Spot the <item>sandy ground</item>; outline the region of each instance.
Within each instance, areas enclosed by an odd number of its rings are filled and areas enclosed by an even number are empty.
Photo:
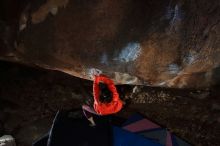
[[[52,122],[54,116],[58,109],[70,109],[80,107],[88,98],[86,93],[90,93],[92,90],[92,82],[87,81],[54,71],[43,70],[38,68],[31,68],[12,63],[0,62],[0,135],[5,134],[10,134],[15,137],[18,146],[30,146],[32,142],[48,131]],[[216,146],[220,145],[220,94],[219,87],[212,87],[209,89],[194,90],[190,89],[185,90],[160,88],[153,87],[129,86],[122,85],[117,87],[123,94],[123,100],[126,101],[126,107],[118,114],[121,116],[126,117],[135,112],[139,112],[145,115],[154,121],[167,128],[193,145],[204,146]]]

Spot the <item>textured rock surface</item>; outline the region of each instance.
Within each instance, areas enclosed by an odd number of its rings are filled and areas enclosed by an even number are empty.
[[[22,1],[17,9],[10,9],[18,13],[16,16],[10,15],[13,19],[13,23],[8,24],[9,20],[2,21],[2,30],[0,34],[0,52],[1,50],[0,58],[6,60],[16,61],[32,65],[37,65],[44,68],[62,71],[75,76],[87,79],[91,79],[91,75],[94,71],[106,74],[110,76],[119,84],[143,84],[153,86],[163,86],[183,88],[192,88],[207,87],[211,85],[219,83],[220,79],[219,75],[220,69],[220,5],[219,0],[213,0],[209,1],[203,0],[184,0],[166,1],[160,0],[156,1],[150,0],[104,0],[100,1],[94,0],[46,0],[37,1],[33,0],[28,2]],[[8,0],[8,7],[10,7],[10,0]],[[8,38],[4,37],[6,35],[10,36]],[[17,39],[17,43],[11,43],[15,41]],[[23,31],[18,32],[19,28]]]

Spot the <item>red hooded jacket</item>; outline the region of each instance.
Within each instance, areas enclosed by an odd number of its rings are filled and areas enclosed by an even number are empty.
[[[95,79],[93,85],[94,103],[94,109],[98,114],[102,115],[106,115],[116,113],[121,110],[121,109],[123,105],[122,101],[120,100],[119,95],[115,86],[112,80],[106,77],[106,76],[101,75],[99,76],[95,76]],[[100,82],[106,83],[109,89],[112,93],[112,101],[109,103],[104,103],[100,102],[99,97],[100,92],[99,85]]]

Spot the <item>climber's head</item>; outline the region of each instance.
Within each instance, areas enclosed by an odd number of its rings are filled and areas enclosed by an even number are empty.
[[[107,85],[103,83],[99,83],[100,93],[99,98],[100,102],[105,103],[110,103],[112,100],[112,94]]]

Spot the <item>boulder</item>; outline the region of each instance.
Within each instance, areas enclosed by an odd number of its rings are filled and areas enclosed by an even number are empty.
[[[48,69],[61,71],[77,77],[92,80],[93,75],[101,73],[110,76],[118,84],[128,84],[182,88],[203,88],[220,83],[220,5],[219,0],[213,0],[209,1],[205,0],[178,0],[172,1],[156,0],[103,0],[99,1],[95,0],[36,0],[22,1],[18,0],[17,9],[9,0],[6,2],[9,9],[1,16],[0,47],[0,59],[5,60],[18,62],[34,66],[35,65]]]

